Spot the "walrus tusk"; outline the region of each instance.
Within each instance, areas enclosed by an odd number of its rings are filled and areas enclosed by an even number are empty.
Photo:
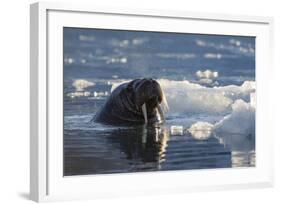
[[[147,114],[146,104],[144,103],[142,106],[142,112],[144,117],[145,123],[146,125],[148,123]]]
[[[162,118],[165,122],[165,120],[164,115],[160,105],[158,103],[158,107],[157,105],[158,112],[161,118],[160,119]]]
[[[169,108],[168,103],[164,92],[162,91],[164,90],[161,90],[162,96],[162,103],[161,103],[163,107],[165,113],[166,112],[170,109]]]

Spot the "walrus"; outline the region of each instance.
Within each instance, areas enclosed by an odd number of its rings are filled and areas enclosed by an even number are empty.
[[[145,78],[143,79],[136,79],[126,83],[120,85],[114,89],[99,112],[94,116],[93,121],[105,124],[118,125],[133,125],[152,124],[157,123],[162,124],[165,120],[164,114],[160,105],[162,104],[166,110],[168,108],[165,96],[161,88],[161,87],[157,81],[149,78]]]

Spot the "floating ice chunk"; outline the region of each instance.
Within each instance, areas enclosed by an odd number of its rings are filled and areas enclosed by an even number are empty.
[[[111,40],[110,44],[113,46],[124,47],[128,47],[130,45],[130,41],[126,39],[124,40],[115,39]]]
[[[127,63],[127,58],[123,57],[124,58],[120,58],[120,62],[123,63]]]
[[[72,92],[67,94],[67,96],[72,98],[79,97],[91,97],[91,96],[96,99],[101,99],[103,97],[109,96],[109,92],[107,91],[103,92],[99,92],[95,91],[91,93],[92,92],[84,91],[75,91],[77,92]]]
[[[214,71],[213,73],[211,70],[207,70],[203,71],[200,70],[196,72],[196,76],[199,78],[211,79],[219,77],[218,76],[218,72]]]
[[[255,49],[250,47],[249,50],[250,53],[254,54],[255,53]]]
[[[120,46],[123,47],[128,46],[130,42],[129,40],[123,40],[120,42]]]
[[[76,88],[76,91],[84,91],[84,89],[90,86],[94,86],[95,84],[95,83],[82,79],[78,79],[74,81],[72,85]]]
[[[213,80],[211,79],[201,79],[198,81],[202,84],[204,84],[209,85],[213,83]]]
[[[213,78],[217,78],[218,76],[218,72],[213,72]]]
[[[232,113],[224,117],[222,120],[215,124],[215,130],[217,137],[219,137],[222,143],[231,146],[233,151],[244,151],[242,152],[249,151],[255,149],[255,108],[250,104],[252,103],[247,103],[242,100],[236,100],[232,107],[233,109]]]
[[[192,125],[188,130],[195,139],[202,140],[208,139],[211,135],[213,130],[214,125],[210,123],[206,122],[200,122],[200,121],[193,124]]]
[[[175,113],[220,113],[225,111],[229,109],[233,101],[229,97],[224,96],[223,92],[217,90],[213,88],[208,88],[201,85],[195,83],[191,83],[188,81],[173,81],[165,79],[160,79],[158,81],[166,96],[169,107],[170,112]]]
[[[84,64],[86,63],[86,59],[81,59],[81,63]]]
[[[203,72],[199,70],[199,71],[196,72],[196,76],[199,78],[202,78],[203,76]]]
[[[196,43],[197,45],[201,47],[204,47],[208,44],[206,42],[198,39],[197,38]]]
[[[94,91],[93,94],[94,97],[104,97],[109,95],[109,92],[108,91],[102,92],[100,92]]]
[[[241,88],[246,91],[247,90],[255,90],[256,88],[256,83],[253,81],[246,81],[242,84]]]
[[[91,42],[95,41],[96,37],[95,39],[95,36],[89,35],[79,35],[79,40],[82,41],[86,41]]]
[[[148,41],[148,39],[146,38],[136,38],[132,40],[132,44],[135,45],[141,45]]]
[[[66,64],[72,64],[76,61],[74,59],[69,57],[70,58],[65,58],[64,61]]]
[[[256,92],[255,91],[255,82],[253,81],[245,81],[241,86],[231,85],[220,87],[215,87],[216,90],[221,91],[223,92],[224,96],[229,98],[233,100],[242,99],[247,102],[250,101],[250,93]]]
[[[211,59],[221,59],[222,57],[223,56],[219,53],[206,53],[205,55],[204,53],[204,58]]]
[[[233,39],[230,39],[229,43],[234,45],[239,46],[241,45],[241,42],[237,40]]]
[[[171,135],[183,135],[183,126],[172,126],[171,125],[170,130]]]
[[[251,103],[248,103],[240,99],[234,102],[232,106],[232,113],[224,117],[222,120],[215,124],[215,128],[216,132],[229,133],[235,134],[235,135],[244,137],[251,136],[255,136],[255,107],[252,106]]]
[[[117,58],[119,57],[111,57],[113,58],[109,58],[106,62],[107,64],[116,63],[120,63],[124,64],[127,63],[127,58],[125,57]]]
[[[91,95],[91,93],[87,91],[83,92],[80,91],[76,92],[68,93],[67,96],[72,98],[79,97],[87,97]]]

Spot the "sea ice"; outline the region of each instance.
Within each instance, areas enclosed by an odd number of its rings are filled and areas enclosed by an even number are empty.
[[[220,113],[229,110],[233,100],[225,96],[223,92],[215,89],[202,86],[200,84],[192,83],[186,80],[182,81],[175,81],[164,79],[159,79],[158,81],[162,88],[166,96],[167,101],[170,109],[169,109],[171,113]]]
[[[183,126],[176,126],[174,125],[170,127],[170,131],[171,135],[183,135],[184,130],[183,132]]]
[[[195,139],[202,140],[208,139],[211,135],[213,130],[214,125],[210,123],[206,122],[202,122],[201,121],[194,123],[188,130]]]
[[[72,85],[76,88],[76,91],[84,91],[84,89],[90,86],[94,86],[95,84],[95,83],[82,79],[78,79],[74,81]]]
[[[76,92],[68,93],[67,96],[72,98],[79,97],[87,97],[91,95],[91,93],[87,91],[82,92],[84,91],[78,91]]]
[[[216,78],[218,77],[218,73],[219,72],[215,71],[214,72],[210,70],[207,70],[203,71],[199,70],[196,72],[196,76],[199,78],[210,79]]]
[[[232,113],[226,116],[221,120],[219,122],[215,124],[215,128],[216,132],[235,134],[242,137],[246,136],[251,137],[251,136],[255,136],[255,107],[252,106],[251,103],[248,103],[240,99],[238,99],[233,103],[232,108]]]

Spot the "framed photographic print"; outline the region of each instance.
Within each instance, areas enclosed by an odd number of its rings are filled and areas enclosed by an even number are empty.
[[[273,181],[272,170],[272,138],[269,88],[272,69],[272,19],[268,17],[260,17],[197,13],[178,11],[161,11],[130,9],[97,8],[93,5],[50,3],[37,3],[31,5],[31,182],[31,199],[37,201],[65,200],[72,199],[135,195],[140,194],[163,193],[271,186]]]

